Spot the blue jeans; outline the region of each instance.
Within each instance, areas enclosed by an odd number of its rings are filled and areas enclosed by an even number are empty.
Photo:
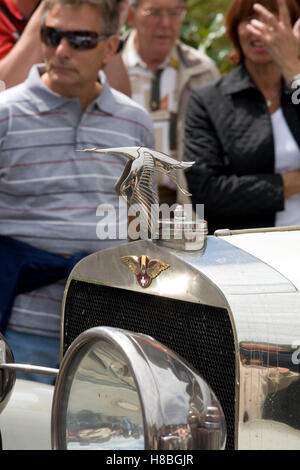
[[[5,334],[5,337],[13,353],[14,357],[16,363],[29,364],[36,366],[41,366],[53,368],[59,368],[59,361],[60,339],[43,336],[22,333],[8,329]],[[17,372],[15,377],[22,379],[35,381],[50,384],[54,384],[55,380],[54,376],[33,373]]]

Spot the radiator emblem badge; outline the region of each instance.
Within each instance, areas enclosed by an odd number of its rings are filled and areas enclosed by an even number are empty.
[[[121,257],[121,261],[130,269],[132,273],[136,275],[137,280],[139,284],[143,289],[149,287],[153,279],[157,277],[161,272],[169,268],[170,265],[161,260],[155,259],[151,259],[146,255],[142,255],[140,256],[127,256]]]

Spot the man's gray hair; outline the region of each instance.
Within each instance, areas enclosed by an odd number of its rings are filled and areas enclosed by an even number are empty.
[[[98,8],[101,14],[101,18],[100,29],[101,34],[110,35],[117,34],[119,25],[119,10],[117,7],[117,0],[44,0],[44,4],[42,12],[42,22],[44,23],[49,12],[56,5],[66,5],[74,7],[79,7],[87,4],[94,6]]]

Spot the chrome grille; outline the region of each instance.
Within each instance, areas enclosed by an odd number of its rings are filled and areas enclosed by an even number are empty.
[[[107,326],[121,328],[150,335],[181,356],[194,367],[213,389],[221,404],[226,417],[227,431],[227,444],[226,449],[234,449],[235,395],[235,353],[234,338],[230,320],[226,309],[219,308],[158,296],[95,284],[83,281],[72,280],[67,292],[64,316],[63,346],[65,352],[75,338],[85,330],[97,326]]]

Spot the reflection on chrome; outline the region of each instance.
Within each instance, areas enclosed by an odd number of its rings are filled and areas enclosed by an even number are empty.
[[[245,385],[241,394],[240,421],[244,423],[249,423],[256,420],[267,420],[271,422],[283,423],[295,429],[299,430],[299,407],[296,397],[299,396],[300,384],[299,365],[295,363],[293,358],[294,350],[291,346],[284,345],[250,342],[240,342],[241,366],[241,378]]]
[[[66,436],[67,448],[71,450],[84,448],[88,450],[113,450],[130,449],[135,450],[144,449],[144,435],[143,418],[139,398],[134,381],[128,366],[119,352],[113,345],[100,341],[89,346],[88,353],[84,347],[79,365],[70,372],[72,382],[67,409],[67,415],[66,419],[67,425]]]

